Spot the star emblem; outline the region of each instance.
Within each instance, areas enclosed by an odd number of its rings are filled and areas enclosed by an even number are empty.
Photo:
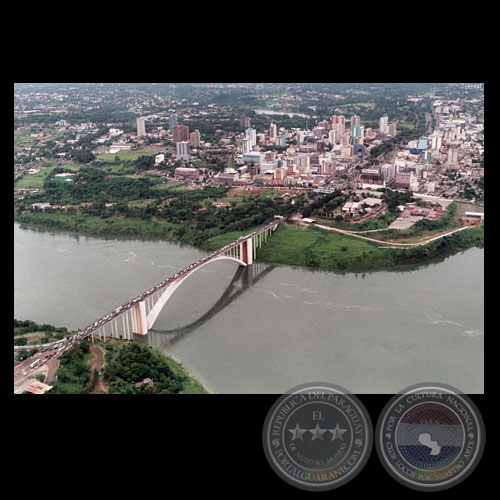
[[[303,441],[303,437],[302,436],[306,431],[306,429],[300,429],[298,422],[295,428],[296,429],[288,429],[292,434],[293,435],[292,440],[293,442],[295,439],[299,439]]]
[[[340,429],[338,422],[336,426],[334,429],[329,429],[329,433],[330,431],[332,434],[332,441],[338,438],[343,441],[343,437],[341,436],[348,430],[346,429]]]
[[[310,431],[313,435],[311,441],[314,441],[315,439],[319,439],[323,441],[323,436],[322,436],[326,431],[328,429],[320,429],[318,424],[317,423],[315,429],[309,429],[309,433]]]

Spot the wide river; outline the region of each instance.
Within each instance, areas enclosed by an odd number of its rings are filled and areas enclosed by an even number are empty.
[[[412,269],[358,273],[335,273],[282,265],[254,264],[241,273],[234,262],[219,261],[204,267],[187,280],[174,294],[161,313],[151,332],[140,340],[177,359],[213,392],[234,394],[253,393],[279,394],[306,382],[331,382],[357,394],[392,394],[419,382],[445,383],[469,394],[484,394],[484,249],[473,248],[438,262]],[[160,241],[76,236],[72,234],[24,229],[14,223],[14,317],[76,330],[85,327],[130,299],[203,256],[204,252],[191,247]]]

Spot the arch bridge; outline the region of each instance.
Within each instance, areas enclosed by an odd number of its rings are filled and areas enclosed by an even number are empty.
[[[275,231],[282,219],[275,219],[270,223],[222,247],[181,270],[115,309],[76,334],[76,338],[98,335],[100,339],[104,340],[108,337],[129,339],[133,338],[134,334],[145,335],[151,329],[163,308],[180,285],[190,276],[204,266],[217,260],[231,260],[236,262],[241,266],[251,265],[256,257],[257,250]]]

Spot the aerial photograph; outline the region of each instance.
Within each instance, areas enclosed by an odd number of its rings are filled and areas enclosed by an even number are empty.
[[[330,382],[360,394],[392,394],[412,385],[430,381],[449,385],[469,394],[484,394],[484,83],[468,83],[188,82],[20,83],[14,83],[14,394],[60,395],[165,394],[251,394],[281,394],[293,387],[310,382]]]

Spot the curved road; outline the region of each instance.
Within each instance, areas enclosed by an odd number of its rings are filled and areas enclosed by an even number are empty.
[[[410,247],[421,246],[454,233],[468,228],[471,226],[465,226],[442,233],[436,236],[412,243],[401,243],[377,240],[366,236],[362,236],[359,232],[351,231],[318,224],[313,225],[327,231],[334,231],[368,241],[391,248],[402,247]],[[303,225],[310,225],[302,221],[301,217],[295,216],[291,220]],[[377,230],[378,231],[382,231],[385,229]]]

